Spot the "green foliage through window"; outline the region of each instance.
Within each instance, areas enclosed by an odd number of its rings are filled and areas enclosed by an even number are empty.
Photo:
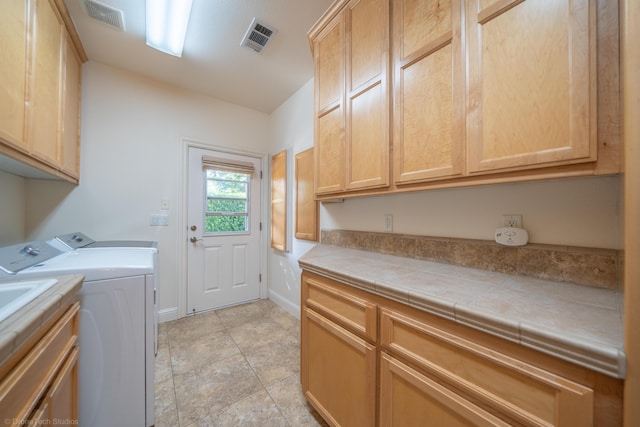
[[[222,233],[249,232],[249,225],[248,215],[249,209],[249,193],[250,175],[207,169],[206,174],[206,188],[205,233]]]

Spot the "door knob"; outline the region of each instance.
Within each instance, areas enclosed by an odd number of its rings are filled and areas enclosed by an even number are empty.
[[[194,236],[193,236],[188,240],[192,243],[194,243],[198,241],[198,240],[202,240],[203,239],[198,239]]]
[[[190,228],[191,231],[196,231],[197,227],[196,225],[192,225]]]

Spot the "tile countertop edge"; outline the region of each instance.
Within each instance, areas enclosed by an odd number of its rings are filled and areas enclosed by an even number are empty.
[[[59,281],[53,286],[7,318],[0,322],[0,366],[7,362],[15,351],[31,337],[33,333],[53,315],[70,296],[82,287],[84,276],[80,275],[66,275],[68,276],[52,277]]]
[[[524,321],[515,321],[496,316],[473,307],[465,306],[454,302],[452,307],[445,301],[440,298],[427,296],[423,292],[417,293],[399,286],[386,284],[381,281],[371,282],[361,280],[355,280],[346,273],[337,271],[326,266],[314,265],[314,259],[307,261],[303,256],[299,261],[300,267],[304,269],[378,295],[397,301],[430,313],[456,322],[544,353],[619,379],[624,379],[626,374],[626,358],[623,349],[580,336],[559,333],[533,323]],[[453,314],[449,312],[450,307],[453,308]],[[344,247],[336,250],[345,250]]]

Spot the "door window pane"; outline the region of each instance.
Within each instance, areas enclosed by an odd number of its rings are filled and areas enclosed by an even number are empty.
[[[205,169],[206,189],[205,212],[204,218],[206,234],[227,233],[249,233],[249,221],[248,217],[249,207],[249,201],[250,175],[210,169]]]

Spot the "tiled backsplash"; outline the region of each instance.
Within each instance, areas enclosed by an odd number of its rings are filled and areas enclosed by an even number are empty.
[[[621,251],[609,249],[600,249],[551,245],[531,244],[520,247],[509,247],[500,245],[492,241],[434,237],[385,233],[339,230],[321,230],[321,243],[343,247],[456,265],[512,274],[530,276],[549,280],[574,283],[610,289],[618,289],[620,266],[622,259]]]

